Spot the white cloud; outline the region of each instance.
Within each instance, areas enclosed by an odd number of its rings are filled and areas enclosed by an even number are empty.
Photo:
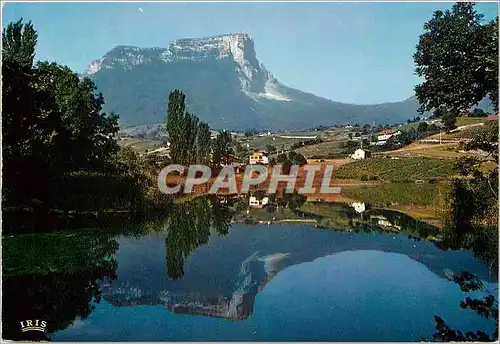
[[[142,13],[144,12],[144,9],[141,7],[140,8],[139,6],[138,11]]]

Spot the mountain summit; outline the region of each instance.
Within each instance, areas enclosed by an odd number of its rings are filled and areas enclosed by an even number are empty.
[[[85,74],[95,81],[106,100],[105,110],[119,112],[122,124],[132,125],[158,123],[165,121],[165,108],[169,92],[176,88],[186,93],[189,110],[216,129],[244,130],[249,129],[305,129],[320,125],[328,125],[352,122],[374,122],[383,123],[403,121],[416,115],[417,103],[414,98],[401,102],[372,105],[356,105],[339,103],[288,87],[279,82],[256,57],[254,42],[247,33],[235,33],[203,38],[188,38],[175,40],[166,48],[140,48],[132,46],[117,46],[98,60],[92,62]]]

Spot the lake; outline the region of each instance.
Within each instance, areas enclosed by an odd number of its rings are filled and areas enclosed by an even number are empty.
[[[494,331],[494,323],[460,307],[465,295],[449,277],[454,273],[466,271],[476,274],[491,290],[497,287],[497,276],[492,276],[486,264],[476,258],[467,250],[442,250],[433,238],[438,229],[397,212],[375,209],[358,212],[348,205],[327,205],[334,216],[327,218],[305,212],[285,206],[273,214],[271,221],[248,220],[252,216],[265,216],[261,209],[227,211],[237,208],[224,202],[214,202],[201,199],[174,206],[168,218],[93,228],[63,230],[42,234],[28,234],[4,239],[3,331],[6,338],[22,339],[19,322],[25,319],[43,319],[47,321],[47,337],[55,341],[137,341],[272,340],[375,341],[417,341],[423,338],[430,339],[436,331],[433,317],[438,314],[454,329]]]

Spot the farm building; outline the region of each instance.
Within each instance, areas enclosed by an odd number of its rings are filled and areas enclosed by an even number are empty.
[[[269,164],[269,160],[268,157],[265,152],[259,151],[260,152],[255,152],[249,156],[249,164]]]
[[[351,156],[352,159],[356,159],[357,160],[362,159],[366,159],[370,157],[371,157],[371,152],[363,149],[357,149]]]

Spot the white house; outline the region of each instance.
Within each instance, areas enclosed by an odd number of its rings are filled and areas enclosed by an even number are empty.
[[[378,135],[377,140],[380,141],[385,141],[389,139],[389,138],[393,136],[392,134],[381,134],[383,135]]]
[[[361,202],[354,202],[349,205],[354,208],[354,210],[358,213],[363,213],[366,209],[366,204]]]
[[[249,206],[258,208],[262,208],[263,207],[269,203],[269,198],[267,197],[261,198],[263,199],[258,199],[254,196],[250,196],[249,199]]]
[[[380,141],[386,141],[393,136],[397,136],[401,134],[401,131],[395,131],[391,129],[387,129],[389,130],[384,130],[381,135],[378,135],[377,140]]]
[[[263,152],[255,152],[249,156],[249,164],[269,164],[269,159],[267,155]]]
[[[371,157],[371,152],[363,149],[357,149],[351,156],[352,159],[357,159],[355,160],[362,159],[366,159],[370,157]]]

